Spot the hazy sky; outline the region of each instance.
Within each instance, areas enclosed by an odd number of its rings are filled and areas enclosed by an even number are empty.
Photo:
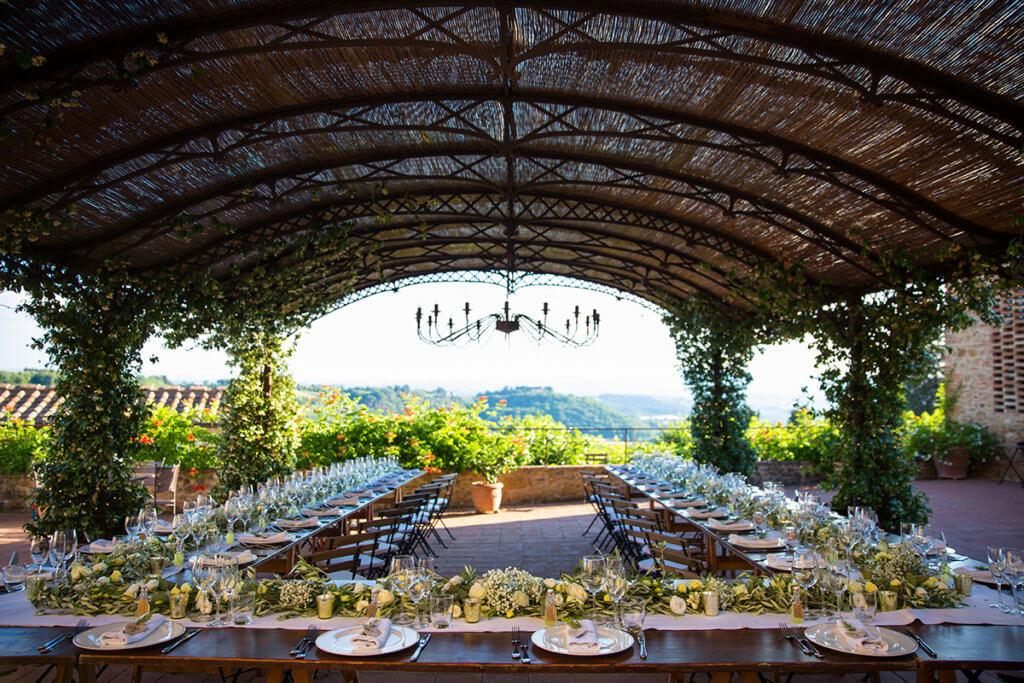
[[[597,308],[602,320],[600,337],[591,347],[573,349],[532,342],[522,335],[495,335],[487,344],[441,349],[417,340],[414,317],[417,307],[430,308],[438,302],[445,316],[459,314],[464,301],[471,302],[473,318],[499,311],[505,297],[503,288],[482,284],[423,284],[357,301],[317,321],[300,335],[289,365],[297,382],[347,385],[409,385],[415,388],[444,388],[466,394],[515,385],[550,386],[557,391],[586,395],[616,393],[685,396],[687,392],[677,369],[673,344],[659,315],[639,305],[605,294],[559,287],[525,287],[511,298],[512,309],[537,317],[544,301],[553,308],[548,322],[563,320],[577,303],[586,311]],[[772,419],[787,413],[805,385],[813,385],[813,353],[803,344],[791,343],[770,348],[752,362],[751,405]],[[143,374],[164,375],[178,383],[228,377],[231,373],[224,354],[195,348],[167,350],[157,338],[145,346]],[[0,369],[13,370],[47,365],[46,355],[29,348],[31,339],[40,332],[30,317],[14,311],[20,297],[9,291],[0,293]],[[154,353],[160,357],[155,364],[147,360]]]

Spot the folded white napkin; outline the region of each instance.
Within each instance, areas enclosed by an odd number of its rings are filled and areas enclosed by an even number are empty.
[[[95,554],[106,554],[112,552],[113,548],[113,541],[105,539],[98,539],[82,548],[83,552]]]
[[[733,545],[741,547],[762,549],[775,548],[781,547],[785,543],[779,535],[768,534],[765,538],[751,537],[749,536],[745,537],[734,534],[730,534],[728,538],[728,542]]]
[[[295,520],[283,519],[278,519],[273,522],[273,525],[282,528],[291,528],[295,529],[308,528],[315,528],[320,526],[319,519],[315,516]]]
[[[359,501],[358,497],[352,496],[350,497],[344,497],[333,499],[327,502],[327,504],[333,506],[348,507],[357,506],[359,505]]]
[[[727,511],[722,508],[714,508],[710,510],[699,510],[692,508],[686,513],[691,517],[695,519],[706,519],[714,517],[723,517],[727,515]]]
[[[340,516],[346,513],[342,509],[335,507],[333,508],[308,509],[302,511],[302,515],[315,516]]]
[[[716,530],[723,531],[744,531],[751,530],[755,527],[752,522],[748,520],[740,520],[733,522],[727,522],[712,518],[707,525]]]
[[[256,556],[252,554],[249,550],[244,550],[237,553],[224,553],[236,557],[240,565],[249,563],[255,560]],[[204,565],[218,565],[217,557],[207,557],[209,556],[201,558]]]
[[[572,652],[581,652],[585,653],[596,652],[600,650],[600,645],[595,627],[592,620],[584,619],[579,621],[580,627],[576,629],[571,628],[566,623],[566,649]]]
[[[769,554],[764,563],[766,567],[779,571],[792,571],[793,566],[792,559],[789,558],[782,554]]]
[[[154,614],[144,625],[144,629],[137,633],[129,635],[123,629],[115,631],[103,633],[100,637],[100,644],[105,647],[120,647],[140,641],[152,633],[166,622],[166,618],[162,615],[158,614]],[[125,627],[136,622],[125,623]]]
[[[861,654],[878,654],[885,653],[889,648],[888,644],[882,639],[869,633],[863,623],[856,619],[851,618],[835,625],[839,641],[854,652]]]
[[[237,539],[239,543],[254,545],[271,545],[287,543],[291,541],[291,537],[285,532],[277,532],[279,533],[263,536],[246,533],[240,534]]]
[[[372,651],[380,650],[387,641],[391,625],[391,620],[386,618],[381,619],[369,619],[361,631],[351,638],[351,646],[354,651]]]

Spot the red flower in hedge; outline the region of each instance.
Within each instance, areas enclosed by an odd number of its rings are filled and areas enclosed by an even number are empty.
[[[501,399],[497,402],[499,406],[503,406],[507,405],[507,400],[505,399]]]
[[[191,476],[195,476],[198,474],[198,470],[194,467],[189,469],[189,475]]]
[[[139,436],[138,440],[141,444],[146,445],[152,445],[154,442],[152,438],[148,435],[143,435]]]
[[[190,432],[187,436],[187,440],[190,442],[196,441],[195,440],[195,436],[191,433]]]
[[[203,485],[197,485],[193,487],[194,492],[195,491],[203,491],[207,489],[207,487]]]

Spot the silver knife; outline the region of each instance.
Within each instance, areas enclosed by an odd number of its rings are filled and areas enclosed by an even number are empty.
[[[170,652],[199,633],[199,629],[194,629],[184,635],[175,642],[160,651],[165,654]]]
[[[919,646],[930,656],[934,658],[937,657],[937,653],[922,639],[914,632],[908,629],[903,629],[904,633],[909,636],[918,643]]]
[[[426,634],[421,637],[416,648],[411,657],[409,661],[418,661],[418,658],[421,652],[429,640],[432,634]]]
[[[640,658],[646,661],[647,657],[646,643],[645,636],[642,630],[637,633],[637,638],[640,648]]]

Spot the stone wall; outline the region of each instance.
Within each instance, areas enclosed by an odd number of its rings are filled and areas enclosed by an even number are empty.
[[[603,466],[527,466],[502,476],[499,481],[503,482],[502,506],[510,506],[584,500],[584,491],[580,471],[596,473],[603,472]],[[470,488],[471,483],[481,480],[480,476],[472,473],[461,473],[456,480],[451,499],[450,506],[454,508],[472,507]]]
[[[804,461],[759,461],[756,465],[756,473],[751,479],[752,484],[759,485],[765,481],[771,481],[787,485],[813,485],[820,482],[823,478],[815,472],[811,463]]]
[[[0,474],[0,510],[7,511],[18,511],[31,509],[25,498],[35,489],[35,478],[29,475]]]
[[[1019,312],[1015,319],[997,329],[990,325],[979,323],[958,332],[947,333],[945,340],[950,350],[946,360],[949,384],[958,392],[958,400],[950,416],[960,421],[976,423],[987,426],[1000,440],[1008,457],[1018,441],[1024,441],[1024,406],[1009,401],[1000,408],[996,403],[997,391],[1009,392],[1011,388],[1003,378],[997,376],[997,366],[1016,363],[1018,368],[1016,381],[1018,388],[1024,377],[1024,321]],[[1006,467],[1006,460],[996,457],[985,466],[971,472],[971,476],[1000,479]],[[998,349],[994,341],[998,330],[1003,343]],[[1009,480],[1020,481],[1011,472]],[[1019,470],[1024,471],[1024,463],[1020,464]]]

